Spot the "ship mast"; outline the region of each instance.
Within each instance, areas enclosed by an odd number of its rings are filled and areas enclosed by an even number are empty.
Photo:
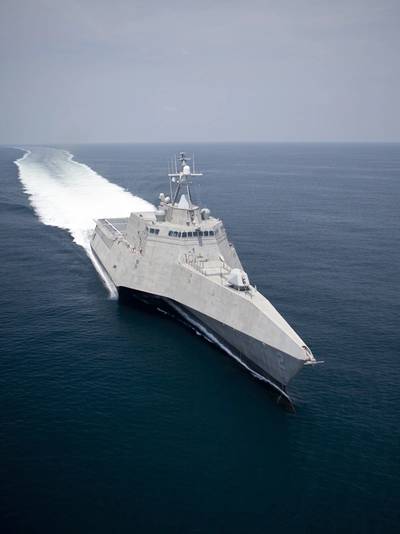
[[[182,195],[186,200],[188,205],[186,209],[191,209],[193,206],[191,195],[192,176],[202,176],[201,173],[192,172],[190,165],[188,163],[192,158],[188,156],[183,152],[180,152],[178,157],[175,156],[174,162],[175,172],[167,174],[170,179],[171,199],[172,205],[177,205],[177,201],[180,203],[179,195],[183,191]],[[192,171],[195,171],[194,167]]]

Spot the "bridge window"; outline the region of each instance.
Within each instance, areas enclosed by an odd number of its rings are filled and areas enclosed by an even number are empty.
[[[217,232],[218,231],[208,230],[203,231],[201,230],[197,230],[188,232],[184,231],[184,232],[170,230],[168,233],[168,236],[178,238],[182,238],[203,237],[207,237],[214,236]],[[149,228],[150,233],[158,235],[160,230],[157,228]]]

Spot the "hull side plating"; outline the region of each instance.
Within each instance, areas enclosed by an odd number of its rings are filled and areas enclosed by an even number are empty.
[[[233,344],[242,336],[240,332],[230,332],[230,335],[226,335],[227,331],[223,324],[216,321],[211,320],[207,317],[197,313],[190,309],[168,299],[166,299],[147,293],[123,287],[119,287],[118,290],[120,301],[124,303],[138,305],[144,309],[152,309],[156,312],[160,312],[174,319],[178,317],[185,324],[194,329],[197,334],[201,334],[219,349],[233,358],[243,367],[258,379],[264,381],[275,395],[278,402],[283,404],[287,408],[294,412],[294,405],[286,390],[286,386],[280,383],[263,368],[254,361],[245,355],[246,349],[242,352]],[[268,359],[274,352],[272,347],[258,347],[255,344],[254,348],[257,352],[261,350],[265,351],[264,359]],[[245,347],[247,343],[251,344],[251,338],[244,336],[242,342]],[[272,350],[270,355],[268,349]]]

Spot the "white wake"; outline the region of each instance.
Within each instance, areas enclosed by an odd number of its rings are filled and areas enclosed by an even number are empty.
[[[72,154],[64,150],[49,148],[36,147],[27,150],[23,157],[15,161],[19,171],[19,177],[25,191],[36,214],[44,224],[58,227],[67,230],[71,235],[75,243],[83,247],[102,278],[112,297],[117,297],[116,288],[101,268],[90,249],[90,239],[95,226],[95,220],[99,218],[128,217],[131,212],[151,210],[155,209],[153,205],[110,182],[86,165],[75,161]]]

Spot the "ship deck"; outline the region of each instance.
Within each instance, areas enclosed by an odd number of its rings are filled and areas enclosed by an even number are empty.
[[[213,260],[207,260],[204,258],[194,257],[185,257],[181,263],[185,268],[196,272],[205,277],[214,283],[225,288],[225,290],[235,292],[238,298],[251,301],[253,305],[266,315],[282,330],[298,344],[304,346],[302,341],[294,330],[288,324],[267,299],[257,291],[256,287],[252,286],[247,290],[243,291],[239,291],[230,286],[228,279],[228,275],[231,269],[221,259]],[[310,359],[314,359],[313,358],[310,352]]]
[[[209,279],[215,283],[223,286],[229,289],[233,290],[228,283],[228,276],[232,269],[223,260],[219,259],[210,260],[205,258],[193,257],[188,256],[183,259],[182,263],[185,267],[196,271]],[[251,286],[249,290],[243,291],[238,291],[237,293],[244,298],[253,297],[255,293],[255,289]]]
[[[128,222],[128,218],[113,218],[111,219],[99,219],[97,222],[105,227],[113,236],[118,237],[125,236]]]

